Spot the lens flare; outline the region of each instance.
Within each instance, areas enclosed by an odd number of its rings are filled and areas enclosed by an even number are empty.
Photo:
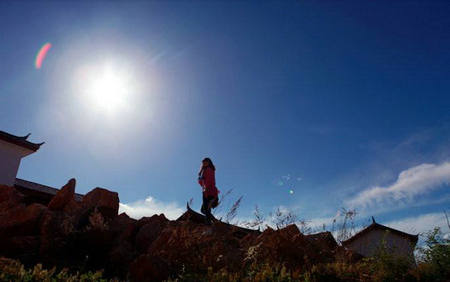
[[[40,69],[42,65],[43,61],[45,58],[49,50],[52,46],[51,43],[47,43],[43,45],[37,54],[35,62],[35,65],[36,69]]]

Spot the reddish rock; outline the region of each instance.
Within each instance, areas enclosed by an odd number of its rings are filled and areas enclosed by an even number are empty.
[[[278,229],[278,234],[287,238],[292,238],[297,235],[301,235],[301,233],[296,224],[291,224],[287,226],[279,230]]]
[[[17,206],[21,204],[23,200],[24,196],[13,187],[2,185],[0,185],[0,213],[7,211],[7,210]]]
[[[304,236],[294,224],[278,230],[267,229],[263,232],[247,229],[217,221],[209,226],[204,224],[204,216],[197,213],[188,207],[188,211],[175,221],[170,221],[162,214],[135,220],[124,213],[117,215],[119,204],[118,194],[98,187],[87,194],[80,203],[74,200],[74,192],[75,180],[70,180],[51,201],[48,208],[37,203],[26,207],[22,201],[23,196],[13,188],[0,186],[0,253],[26,260],[32,258],[39,262],[60,267],[70,267],[75,270],[84,269],[105,269],[105,275],[138,281],[158,281],[166,279],[170,276],[175,277],[183,269],[188,273],[205,273],[210,267],[215,271],[223,269],[229,272],[254,271],[256,267],[266,263],[275,266],[284,265],[288,270],[299,274],[313,265],[335,261],[352,262],[358,260],[355,254],[337,245],[331,233],[327,232]]]
[[[247,259],[244,264],[245,268],[253,263],[260,263],[277,264],[281,263],[291,270],[295,271],[312,267],[314,264],[331,262],[335,261],[334,252],[337,246],[336,242],[329,232],[325,232],[317,234],[305,236],[299,232],[296,225],[291,225],[277,231],[269,229],[265,231],[253,241],[247,250]]]
[[[64,217],[61,212],[48,210],[42,217],[40,228],[40,235],[41,241],[40,252],[43,257],[51,257],[55,251],[62,249],[61,238],[65,237],[70,232],[64,232],[65,228],[63,227],[68,223],[63,224]],[[73,230],[73,226],[69,229]]]
[[[48,208],[43,205],[39,204],[33,204],[26,207],[20,205],[10,209],[6,212],[0,215],[0,234],[3,236],[25,235],[36,234],[38,233],[39,220],[44,211]]]
[[[148,255],[141,255],[130,265],[129,270],[129,276],[131,281],[161,281],[166,280],[169,276],[169,268],[167,264],[161,259],[157,257]]]
[[[97,209],[104,217],[108,219],[112,219],[117,216],[119,207],[119,198],[117,192],[112,192],[108,190],[101,188],[95,188],[83,197],[82,204],[84,208],[93,209]]]
[[[167,222],[169,221],[165,216],[164,214],[155,215],[157,214],[154,215],[150,217],[142,217],[142,218],[138,220],[136,224],[138,228],[140,228],[147,224],[151,223],[160,222]]]
[[[51,240],[51,237],[66,236],[75,231],[76,231],[76,227],[74,225],[73,218],[60,211],[55,211],[47,210],[42,217],[40,228],[40,233],[42,237],[47,237]]]
[[[3,238],[0,242],[0,253],[5,256],[12,257],[21,258],[25,257],[36,256],[38,252],[39,246],[39,236],[18,236],[16,237],[11,237]]]
[[[105,275],[112,277],[117,277],[121,279],[125,279],[128,273],[128,268],[131,262],[135,259],[137,255],[134,247],[129,241],[125,240],[113,246],[112,250],[109,252],[107,262],[106,260]]]
[[[128,272],[128,268],[130,264],[137,256],[134,244],[136,234],[138,229],[137,226],[137,220],[130,218],[126,213],[122,213],[112,220],[109,225],[110,231],[114,238],[114,241],[107,257],[105,269],[105,274],[109,277],[117,277],[121,279],[126,279]]]
[[[77,228],[74,217],[69,216],[61,211],[55,211],[47,210],[42,216],[40,228],[40,247],[39,252],[41,261],[50,265],[61,266],[68,266],[74,263],[82,264],[84,257],[79,254],[83,248],[78,237],[82,230]]]
[[[143,222],[145,223],[139,230],[136,236],[136,247],[139,252],[145,252],[153,241],[157,238],[163,229],[164,229],[168,222],[168,219],[162,214],[160,215],[154,215],[149,218],[144,218],[138,221],[138,225]]]
[[[125,240],[134,240],[134,236],[136,235],[137,229],[137,220],[131,218],[125,213],[121,213],[120,215],[115,218],[114,219],[110,224],[110,229],[119,242],[119,243]]]
[[[74,199],[76,180],[73,178],[68,181],[68,183],[61,188],[48,204],[48,208],[51,210],[62,210],[70,201]]]
[[[306,238],[309,242],[309,244],[313,245],[319,252],[326,252],[330,253],[334,251],[338,246],[338,245],[331,232],[322,232],[305,236]]]
[[[307,254],[306,250],[307,246],[304,236],[301,234],[296,225],[291,225],[279,230],[266,229],[262,234],[258,236],[252,244],[247,250],[246,259],[244,262],[243,266],[246,267],[253,264],[268,263],[269,265],[284,264],[289,269],[296,269],[308,262],[307,261]]]
[[[114,244],[114,237],[111,231],[107,229],[100,229],[97,227],[92,228],[88,228],[77,234],[79,249],[75,251],[79,252],[84,253],[88,258],[86,262],[87,266],[91,269],[101,269],[105,267],[107,261],[110,259],[109,254],[112,248],[116,247],[118,243]]]
[[[28,265],[32,265],[36,264],[39,259],[38,253],[39,247],[39,236],[18,236],[16,237],[8,237],[0,239],[0,256],[3,256],[20,260],[24,264]]]
[[[192,210],[188,210],[184,215],[176,221],[169,221],[166,226],[157,237],[150,245],[147,254],[162,259],[168,263],[169,267],[172,271],[171,274],[175,274],[184,268],[186,272],[199,273],[203,273],[211,267],[215,270],[226,268],[229,271],[240,271],[241,267],[241,263],[245,256],[245,248],[242,247],[241,242],[245,238],[249,240],[254,239],[260,232],[239,227],[224,223],[219,221],[215,222],[211,226],[205,225],[200,215]]]
[[[168,262],[170,268],[179,271],[184,266],[187,272],[200,273],[206,271],[211,266],[215,271],[225,267],[228,269],[236,271],[240,269],[240,264],[243,258],[243,253],[239,243],[239,238],[233,236],[233,232],[229,225],[222,223],[214,223],[212,227],[187,221],[185,222],[169,222],[157,238],[150,246],[147,253],[162,259]]]
[[[82,208],[82,204],[81,203],[76,201],[75,199],[72,199],[64,206],[63,211],[64,212],[69,215],[75,215],[79,213]]]

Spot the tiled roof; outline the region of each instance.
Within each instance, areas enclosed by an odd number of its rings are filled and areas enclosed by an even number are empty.
[[[416,244],[418,240],[418,235],[414,235],[403,232],[374,222],[366,228],[357,233],[352,237],[347,240],[341,243],[345,246],[364,235],[372,231],[377,229],[379,230],[388,231],[411,241],[412,243]]]
[[[29,181],[17,178],[16,177],[15,185],[20,187],[39,192],[44,193],[50,195],[56,195],[56,194],[59,190],[59,189]],[[83,197],[83,195],[75,193],[74,197],[76,201],[81,201]]]
[[[25,136],[21,136],[23,137],[13,135],[3,131],[0,131],[0,140],[2,140],[19,146],[33,151],[37,151],[44,142],[40,143],[34,143],[27,141],[27,138],[32,134],[28,134]]]

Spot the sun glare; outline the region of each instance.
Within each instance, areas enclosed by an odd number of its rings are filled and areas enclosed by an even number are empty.
[[[126,101],[127,91],[125,83],[122,78],[112,72],[108,71],[98,78],[92,85],[91,94],[96,106],[101,107],[110,111],[114,111],[124,105]]]
[[[90,73],[88,82],[87,83],[87,97],[91,108],[112,114],[114,114],[124,109],[128,104],[130,99],[130,95],[132,91],[132,84],[126,74],[119,71],[115,71],[112,67],[108,67],[103,69],[94,71]]]

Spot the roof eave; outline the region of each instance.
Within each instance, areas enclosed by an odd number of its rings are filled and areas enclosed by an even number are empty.
[[[345,246],[357,239],[364,234],[369,232],[373,229],[378,228],[382,229],[386,231],[391,231],[398,235],[408,239],[416,244],[418,240],[418,235],[414,235],[406,233],[402,231],[391,228],[374,222],[375,223],[373,223],[350,238],[342,242],[342,245]]]
[[[18,146],[32,151],[35,152],[40,149],[41,144],[42,145],[46,143],[45,142],[39,143],[34,143],[27,140],[27,138],[31,135],[30,133],[24,136],[16,136],[3,131],[0,131],[0,140],[13,144]]]

